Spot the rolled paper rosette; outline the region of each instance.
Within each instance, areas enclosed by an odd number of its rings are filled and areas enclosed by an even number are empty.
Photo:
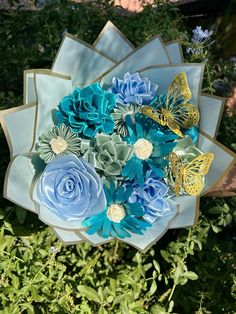
[[[96,246],[116,238],[143,251],[147,250],[169,229],[190,226],[197,222],[199,211],[199,195],[188,195],[181,181],[188,182],[185,168],[195,165],[201,173],[202,195],[211,191],[228,172],[235,162],[235,155],[215,140],[220,122],[224,99],[201,93],[201,88],[204,64],[184,64],[180,43],[176,41],[164,44],[158,35],[136,49],[112,23],[108,22],[92,47],[70,34],[65,35],[51,70],[27,70],[24,74],[24,105],[0,112],[1,122],[10,149],[11,159],[5,178],[4,197],[37,214],[42,221],[51,226],[60,239],[67,245],[87,241]],[[191,121],[190,108],[201,113],[198,129],[176,119],[169,120],[168,124],[163,122],[167,117],[166,96],[173,80],[180,74],[185,72],[192,98],[181,100],[172,95],[169,100],[173,110],[178,106],[182,106],[180,118],[186,114]],[[194,159],[209,152],[215,155],[207,174],[204,165]],[[145,104],[153,110],[155,117],[146,115],[142,108]],[[171,151],[177,156],[172,165],[176,170],[171,169],[169,158]],[[174,192],[176,184],[180,185],[180,195],[176,196]],[[119,101],[114,103],[114,96],[117,92]],[[192,103],[194,108],[187,104]]]

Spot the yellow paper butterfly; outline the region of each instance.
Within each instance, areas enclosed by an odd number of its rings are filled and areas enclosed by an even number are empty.
[[[214,153],[205,153],[198,156],[188,163],[187,164],[183,164],[180,158],[175,152],[170,154],[169,159],[170,161],[172,174],[175,180],[174,185],[174,189],[177,196],[179,196],[180,191],[181,187],[190,195],[194,195],[195,196],[200,194],[204,186],[204,180],[203,182],[204,177],[208,172],[211,164],[214,157]]]
[[[149,106],[143,106],[140,112],[149,117],[159,123],[160,125],[169,127],[174,133],[181,137],[184,137],[180,129],[181,128],[190,128],[193,126],[198,124],[199,120],[199,113],[198,109],[188,102],[191,98],[191,92],[188,85],[186,73],[180,72],[175,78],[170,86],[168,90],[167,97],[164,106],[160,106],[156,108]]]

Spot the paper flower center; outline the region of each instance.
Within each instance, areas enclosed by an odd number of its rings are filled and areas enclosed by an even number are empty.
[[[120,222],[126,215],[126,214],[125,210],[123,206],[118,204],[111,204],[108,208],[107,212],[107,216],[111,221],[119,223],[117,222]]]
[[[66,150],[68,146],[68,144],[65,139],[61,138],[63,137],[58,136],[57,138],[53,138],[49,143],[53,152],[57,155],[60,154]]]
[[[153,144],[149,141],[145,139],[141,138],[134,144],[134,152],[136,156],[140,159],[144,160],[149,158],[151,155],[153,151]]]

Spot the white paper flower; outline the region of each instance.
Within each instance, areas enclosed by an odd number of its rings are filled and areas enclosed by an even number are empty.
[[[204,193],[208,192],[230,168],[235,160],[235,155],[215,140],[221,111],[223,104],[223,99],[209,95],[201,94],[201,88],[204,64],[187,64],[183,63],[181,47],[178,41],[164,45],[158,36],[153,38],[136,50],[109,21],[93,47],[86,44],[71,35],[66,34],[53,65],[52,70],[25,70],[24,106],[1,111],[0,120],[10,148],[11,160],[5,180],[4,196],[13,202],[38,214],[41,220],[52,227],[60,239],[66,244],[77,243],[87,241],[97,246],[114,238],[105,239],[97,234],[91,236],[85,232],[80,220],[65,221],[38,202],[33,187],[35,183],[35,167],[40,164],[36,148],[36,144],[40,135],[53,128],[52,112],[57,108],[59,102],[77,86],[81,88],[96,81],[100,81],[101,86],[105,88],[111,86],[112,77],[123,77],[127,70],[131,73],[139,72],[142,77],[148,77],[152,83],[159,85],[158,92],[164,94],[174,77],[181,72],[186,72],[194,104],[198,105],[201,115],[198,148],[204,151],[214,152],[215,157],[205,181]],[[149,229],[142,235],[134,234],[130,237],[121,240],[144,252],[155,243],[170,228],[179,228],[193,225],[197,221],[199,213],[199,197],[185,195],[180,197],[174,197],[169,202],[170,210],[168,214],[155,221]],[[137,148],[137,152],[146,156],[152,147],[147,146],[144,153]],[[66,144],[60,142],[52,146],[56,149]]]

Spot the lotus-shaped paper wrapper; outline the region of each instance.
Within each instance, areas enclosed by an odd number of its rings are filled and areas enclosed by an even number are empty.
[[[198,106],[201,114],[198,147],[202,151],[214,153],[215,157],[210,170],[205,180],[204,194],[210,190],[229,170],[235,161],[235,155],[215,140],[223,107],[223,99],[211,95],[201,94],[201,88],[204,64],[184,64],[181,47],[178,41],[164,44],[158,36],[151,39],[139,48],[134,48],[131,44],[110,21],[109,21],[92,47],[70,34],[65,35],[51,70],[27,70],[24,74],[24,106],[1,111],[1,123],[9,145],[11,157],[11,161],[7,170],[4,189],[4,196],[13,202],[38,214],[40,219],[47,224],[52,226],[59,238],[66,244],[77,243],[87,241],[94,245],[102,244],[114,239],[110,237],[105,239],[98,235],[88,235],[81,224],[81,220],[66,221],[46,209],[36,201],[31,193],[37,174],[34,169],[41,167],[35,148],[38,137],[53,128],[52,112],[58,109],[58,105],[63,98],[71,93],[76,86],[82,88],[98,80],[103,88],[110,88],[113,77],[123,77],[126,72],[134,73],[138,72],[143,79],[147,77],[154,84],[158,85],[158,94],[165,94],[173,78],[180,72],[186,72],[192,96],[192,102]],[[170,228],[179,228],[193,225],[197,220],[199,212],[199,197],[185,195],[180,197],[175,197],[168,201],[170,210],[166,216],[158,218],[143,235],[133,234],[130,238],[120,239],[144,252],[155,243]]]

